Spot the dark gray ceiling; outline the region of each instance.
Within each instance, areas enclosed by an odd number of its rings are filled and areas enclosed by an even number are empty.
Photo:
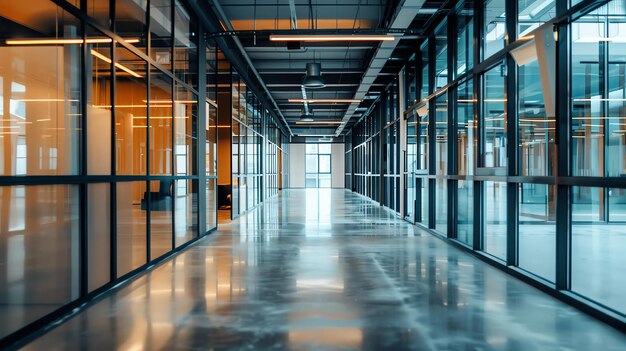
[[[353,99],[373,58],[377,57],[378,42],[301,43],[301,49],[288,49],[287,44],[269,41],[269,34],[293,30],[293,19],[289,0],[217,0],[231,24],[251,61],[281,111],[294,134],[336,134],[339,121],[346,118],[347,124],[339,130],[347,131],[358,116],[347,110],[359,105],[351,104],[314,104],[309,106],[314,112],[316,121],[330,121],[335,123],[324,125],[318,124],[312,125],[298,124],[303,103],[288,103],[289,98],[302,98],[301,82],[304,77],[306,63],[319,62],[322,66],[322,73],[327,85],[324,89],[306,90],[306,98],[330,98]],[[441,14],[445,1],[395,0],[292,0],[294,7],[298,33],[322,32],[345,33],[385,33],[398,15],[401,6],[416,6],[414,18],[409,19],[405,28],[394,28],[395,31],[410,28],[411,35],[406,34],[402,40],[398,40],[388,54],[380,72],[376,72],[376,79],[367,85],[368,92],[366,96],[371,96],[385,87],[404,64],[404,60],[415,48],[427,25],[431,25],[434,13]],[[366,98],[359,106],[367,107],[374,101]]]

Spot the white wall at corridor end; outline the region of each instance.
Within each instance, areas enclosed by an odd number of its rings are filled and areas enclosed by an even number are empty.
[[[305,144],[301,143],[290,144],[289,155],[290,188],[305,188]],[[333,188],[345,188],[345,148],[343,143],[333,143],[331,146],[331,184]]]

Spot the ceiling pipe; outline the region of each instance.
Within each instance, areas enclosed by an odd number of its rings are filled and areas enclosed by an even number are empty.
[[[342,120],[342,124],[339,125],[334,135],[338,137],[353,117],[362,116],[356,110],[360,103],[366,96],[373,83],[392,54],[399,42],[399,40],[381,42],[378,46],[369,64],[367,69],[362,78],[360,84],[355,93],[353,99],[359,101],[350,104]],[[427,0],[401,0],[396,9],[389,23],[387,31],[405,31],[422,8]]]
[[[278,105],[271,94],[260,75],[254,66],[251,60],[247,54],[242,44],[237,36],[232,36],[233,40],[247,64],[249,68],[257,79],[260,85],[266,93],[268,97],[274,106],[277,113],[281,118],[286,127],[290,134],[290,136],[295,136],[289,125]],[[234,31],[233,27],[220,4],[218,0],[209,0],[209,1],[215,9],[218,16],[223,25],[227,31]]]

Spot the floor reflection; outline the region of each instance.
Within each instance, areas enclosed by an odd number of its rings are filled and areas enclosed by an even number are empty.
[[[626,336],[604,325],[396,218],[383,209],[360,196],[342,190],[316,189],[286,191],[248,214],[220,227],[219,231],[99,302],[28,345],[25,349],[121,349],[125,350],[228,349],[349,350],[353,349],[426,350],[540,350],[556,349],[621,350],[626,346]]]

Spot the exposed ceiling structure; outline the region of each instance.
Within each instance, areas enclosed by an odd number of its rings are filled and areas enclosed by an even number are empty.
[[[282,115],[294,135],[338,136],[346,132],[371,105],[398,72],[436,18],[445,14],[449,1],[407,0],[209,0],[226,30],[232,31],[256,73],[276,105],[277,114]],[[360,41],[307,42],[279,42],[270,40],[270,35],[324,35],[393,35],[395,40],[387,41],[366,40]],[[320,63],[326,86],[320,89],[304,89],[302,85],[307,63]],[[314,114],[314,121],[305,122],[300,119],[304,107]],[[308,99],[323,100],[306,103],[292,99]]]

